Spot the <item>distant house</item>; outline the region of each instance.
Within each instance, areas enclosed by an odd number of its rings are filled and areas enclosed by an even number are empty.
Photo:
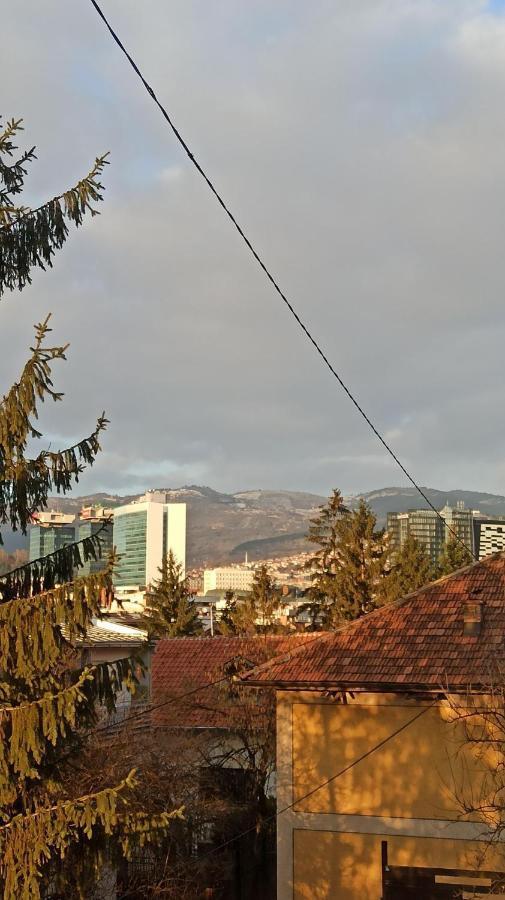
[[[128,715],[131,706],[147,703],[150,693],[151,646],[147,641],[147,635],[145,631],[131,624],[124,624],[116,619],[108,618],[95,618],[87,629],[86,635],[78,644],[78,656],[74,662],[79,668],[134,657],[139,661],[136,671],[138,685],[134,695],[124,686],[116,698],[117,709],[113,716],[107,715],[109,721],[115,720],[119,721]]]
[[[369,900],[407,898],[485,897],[496,873],[505,872],[505,844],[489,843],[489,831],[479,814],[463,815],[461,796],[487,803],[497,760],[481,755],[469,741],[456,709],[472,710],[477,702],[482,710],[489,699],[490,683],[505,661],[505,553],[499,553],[438,581],[331,634],[327,634],[256,668],[242,679],[248,684],[277,690],[278,900]]]
[[[240,897],[244,900],[267,900],[275,896],[274,828],[265,828],[257,837],[255,828],[249,833],[250,826],[268,816],[274,807],[275,779],[275,699],[258,690],[257,695],[232,681],[234,674],[299,646],[314,635],[258,636],[249,637],[226,636],[206,637],[184,637],[159,640],[152,661],[152,698],[151,727],[161,766],[165,757],[177,769],[174,776],[174,802],[184,804],[186,825],[193,854],[197,855],[219,845],[238,831],[247,830],[246,840],[226,846],[216,862],[221,871],[221,882],[226,881],[228,893],[218,895]]]
[[[307,640],[313,639],[314,635],[292,634],[293,635],[190,637],[166,638],[158,641],[152,661],[151,680],[151,696],[154,709],[151,716],[153,726],[160,728],[223,730],[231,731],[236,720],[236,710],[232,699],[226,702],[219,684],[209,687],[213,682],[220,681],[224,683],[229,672],[247,667],[251,668],[301,645]],[[177,697],[188,691],[192,692],[184,702],[170,703],[171,698]]]

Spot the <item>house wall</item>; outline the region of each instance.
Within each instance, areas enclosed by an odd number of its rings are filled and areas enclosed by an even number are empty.
[[[300,900],[304,898],[332,898],[340,900],[379,900],[381,893],[381,840],[387,840],[390,864],[453,868],[476,868],[486,847],[485,869],[505,870],[505,859],[499,849],[491,850],[483,839],[483,825],[476,821],[462,821],[457,797],[471,788],[475,797],[485,793],[490,760],[476,760],[469,749],[461,726],[454,723],[448,703],[437,704],[385,745],[300,803],[294,802],[354,762],[420,711],[423,705],[400,695],[360,694],[345,706],[315,693],[287,692],[278,694],[277,718],[278,810],[295,803],[294,807],[278,816],[278,900]]]

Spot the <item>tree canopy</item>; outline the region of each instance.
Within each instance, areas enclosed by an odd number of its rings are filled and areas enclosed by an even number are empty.
[[[391,567],[382,584],[382,602],[392,602],[418,589],[431,581],[434,576],[433,568],[429,557],[424,547],[413,534],[408,534],[402,547],[393,556]]]
[[[437,573],[439,577],[450,574],[459,569],[471,564],[474,560],[470,550],[454,535],[450,535],[446,541],[438,566]]]
[[[37,900],[48,886],[64,878],[65,858],[70,847],[84,842],[94,847],[97,868],[112,843],[128,854],[134,845],[154,838],[168,826],[172,813],[164,812],[155,817],[128,810],[128,794],[137,778],[133,771],[124,779],[97,792],[79,797],[77,784],[73,796],[64,795],[64,776],[97,720],[99,706],[112,711],[120,686],[135,689],[135,662],[130,658],[79,669],[78,648],[94,618],[99,616],[104,596],[112,591],[111,569],[82,578],[76,573],[83,561],[101,554],[99,533],[0,576],[0,887],[6,900]],[[7,524],[25,533],[33,514],[45,507],[50,491],[66,494],[78,480],[84,467],[92,465],[100,449],[99,438],[107,423],[103,413],[88,436],[59,452],[42,449],[34,458],[27,454],[28,443],[43,436],[34,425],[45,400],[60,401],[63,395],[53,388],[52,365],[65,359],[67,347],[49,342],[49,316],[35,328],[35,341],[21,375],[0,401],[0,527]],[[95,214],[102,187],[98,180],[106,158],[97,159],[91,173],[72,188],[33,210],[16,202],[35,149],[17,155],[15,141],[22,122],[12,120],[0,133],[0,293],[28,285],[32,267],[47,267],[68,236],[68,223],[81,224],[86,213]]]
[[[359,617],[375,608],[381,601],[381,582],[387,571],[386,543],[383,531],[377,529],[375,516],[364,500],[360,500],[358,507],[351,511],[346,508],[339,490],[334,490],[327,504],[322,507],[318,515],[312,520],[308,536],[319,548],[309,564],[312,572],[312,582],[306,606],[314,622],[318,620],[322,626],[330,628]]]
[[[168,554],[164,555],[159,570],[160,576],[147,596],[145,610],[142,621],[150,638],[173,637],[196,634],[201,630],[200,622],[194,605],[191,599],[191,593],[187,582],[182,573],[182,565],[178,563],[171,549]]]
[[[266,565],[261,565],[255,571],[251,591],[242,596],[238,597],[231,592],[227,595],[227,606],[223,612],[220,624],[222,632],[240,635],[267,633],[275,633],[282,630],[277,617],[281,602],[280,594],[274,583]]]

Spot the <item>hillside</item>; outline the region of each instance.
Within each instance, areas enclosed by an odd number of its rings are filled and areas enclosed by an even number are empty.
[[[353,505],[358,501],[361,495],[374,510],[380,525],[385,525],[387,512],[392,511],[402,512],[414,508],[422,509],[428,508],[428,504],[424,501],[413,487],[388,487],[346,499]],[[505,515],[505,496],[473,491],[459,490],[443,491],[423,486],[423,490],[436,509],[440,509],[447,504],[454,507],[458,501],[463,501],[466,507],[470,509],[478,509],[483,513],[491,516],[498,515]]]
[[[319,505],[325,502],[325,497],[305,492],[249,490],[230,494],[218,492],[209,487],[190,485],[166,491],[173,502],[186,502],[188,509],[187,566],[192,567],[242,560],[246,552],[251,560],[285,556],[311,549],[305,537],[310,519]],[[379,525],[385,525],[387,511],[404,511],[410,508],[425,508],[427,505],[412,487],[388,487],[378,490],[345,498],[348,504],[354,507],[362,495],[377,515]],[[477,509],[490,515],[505,515],[505,496],[461,490],[446,491],[424,488],[426,494],[438,509],[447,503],[454,506],[461,499],[468,508]],[[112,507],[134,500],[138,495],[123,496],[101,493],[80,497],[52,498],[50,506],[61,511],[78,513],[81,506],[99,503]],[[2,532],[6,551],[27,546],[27,539],[6,529]]]

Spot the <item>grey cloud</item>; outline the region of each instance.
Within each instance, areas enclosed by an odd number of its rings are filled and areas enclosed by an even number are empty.
[[[356,4],[306,3],[150,2],[149,12],[132,2],[107,0],[107,11],[190,141],[343,376],[422,484],[503,491],[503,332],[505,180],[503,93],[505,85],[505,25],[479,1],[454,3],[369,0]],[[9,384],[18,371],[31,338],[30,325],[52,308],[56,338],[71,342],[69,362],[57,370],[57,383],[67,391],[66,403],[43,411],[48,431],[70,441],[88,430],[103,406],[111,419],[100,461],[82,480],[82,488],[135,489],[158,483],[205,482],[223,490],[255,486],[297,488],[327,493],[334,484],[353,491],[404,481],[301,335],[174,142],[173,137],[89,8],[26,0],[23,18],[12,8],[3,12],[3,30],[16,75],[4,97],[4,114],[25,116],[28,142],[37,142],[40,154],[28,186],[35,200],[72,182],[99,151],[112,150],[102,215],[73,236],[49,273],[37,273],[31,288],[2,302],[1,384]]]

